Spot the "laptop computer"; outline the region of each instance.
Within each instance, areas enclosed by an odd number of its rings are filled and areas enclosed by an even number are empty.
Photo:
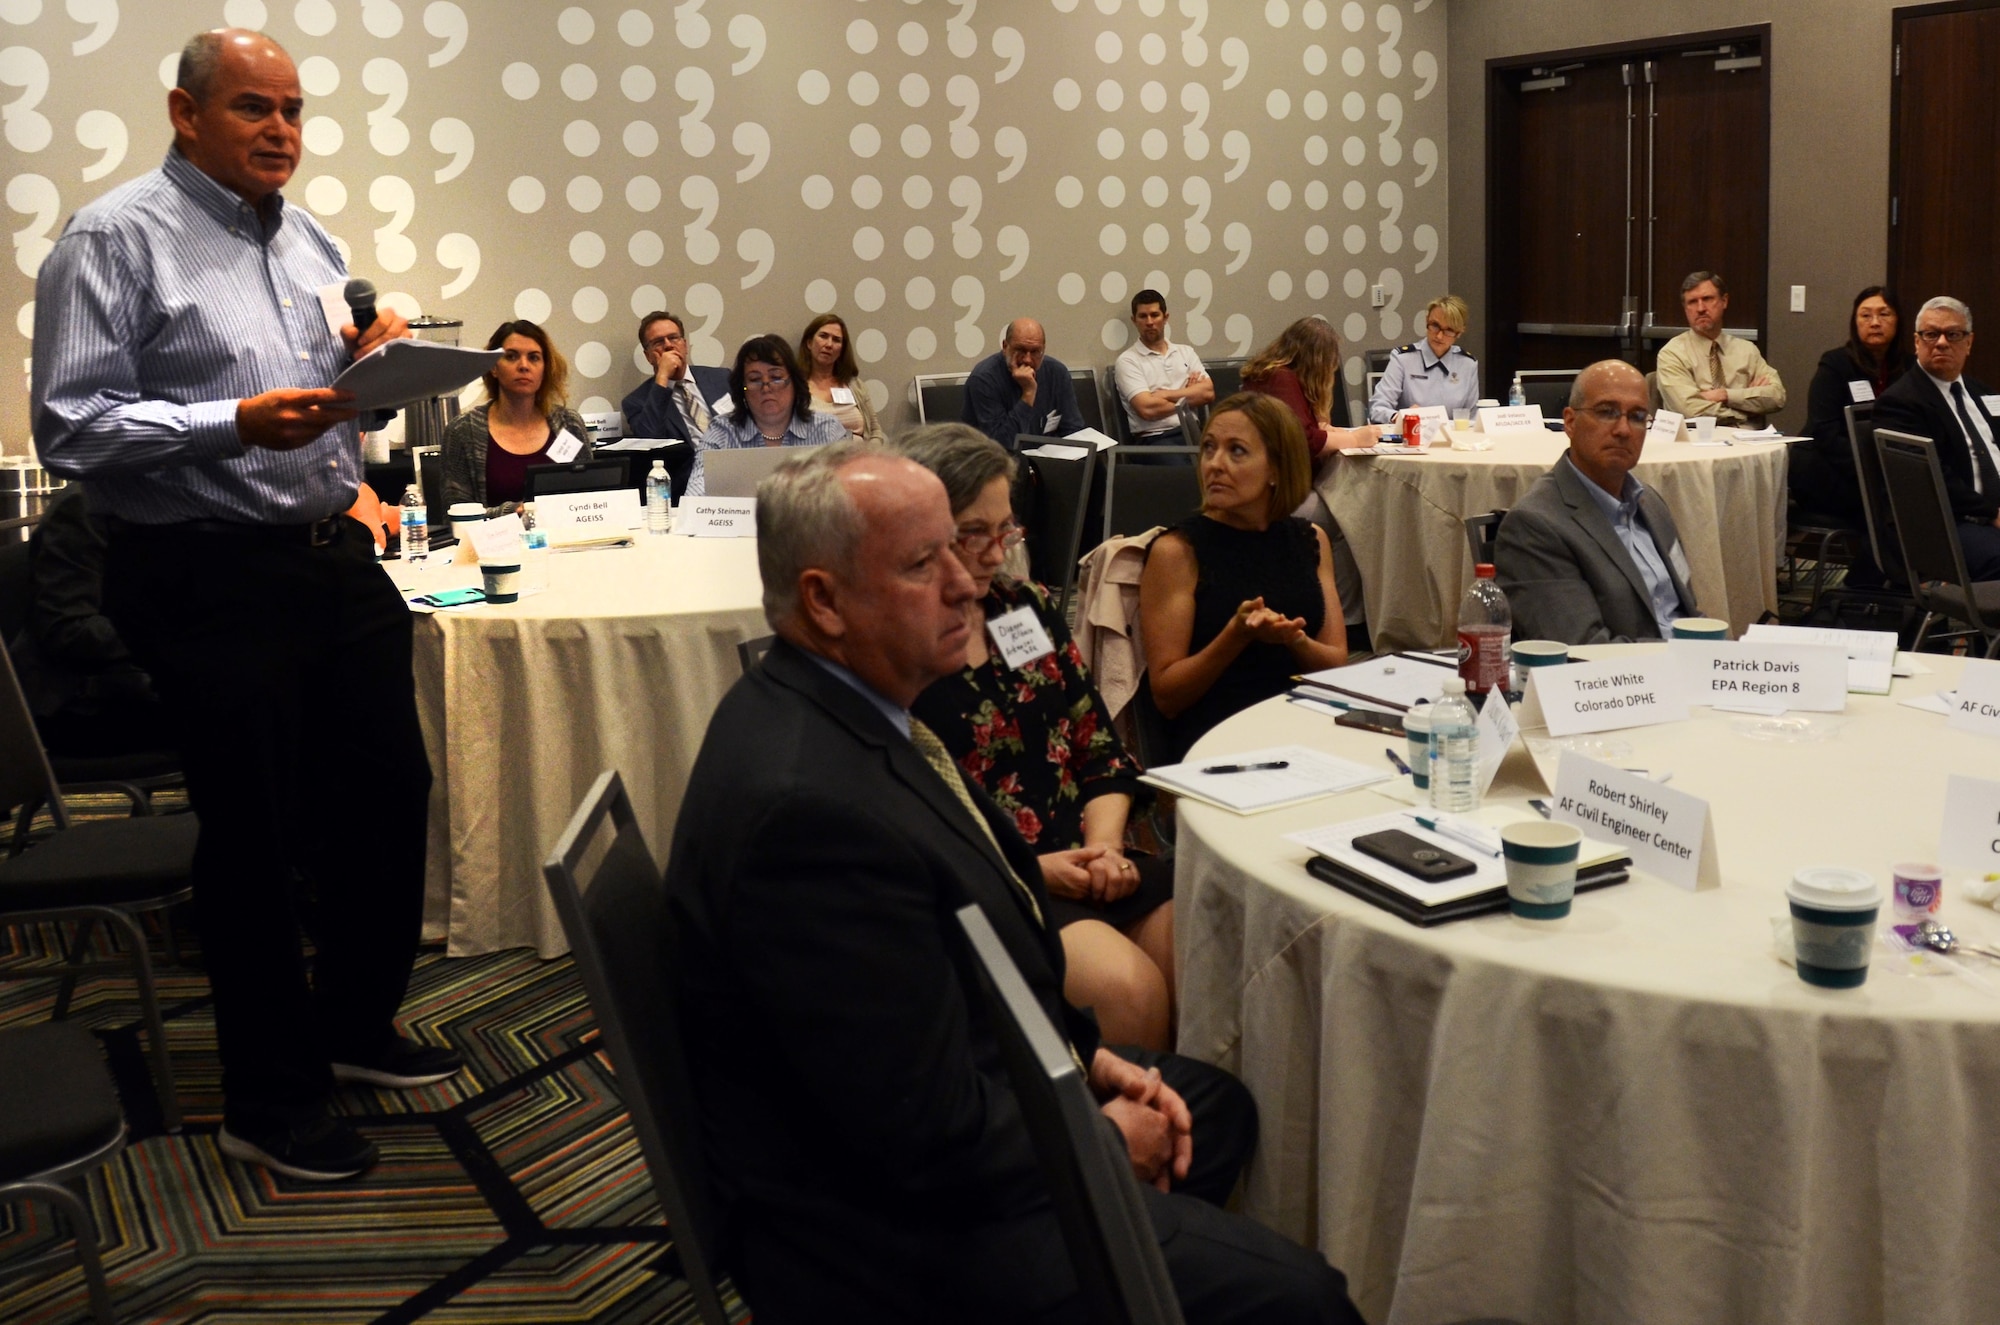
[[[707,495],[719,497],[754,497],[758,484],[782,462],[795,453],[796,448],[785,446],[758,446],[742,448],[708,450],[701,453]]]

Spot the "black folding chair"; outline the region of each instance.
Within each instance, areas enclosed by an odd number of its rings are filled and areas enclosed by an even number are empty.
[[[617,771],[608,769],[595,780],[542,868],[567,939],[662,1208],[673,1231],[680,1262],[703,1325],[727,1325],[716,1276],[718,1231],[703,1161],[674,988],[661,969],[665,898],[661,871],[649,851]],[[577,877],[585,859],[596,852],[607,818],[613,830],[587,887]]]
[[[618,490],[631,486],[627,462],[623,455],[574,461],[564,464],[529,465],[524,472],[524,500],[532,500],[548,495]]]
[[[1101,432],[1106,431],[1106,416],[1095,368],[1071,368],[1071,375],[1073,388],[1085,425]],[[1117,410],[1122,417],[1122,406]]]
[[[1963,622],[1986,643],[1984,658],[2000,657],[2000,581],[1971,582],[1957,535],[1955,518],[1932,440],[1880,428],[1873,434],[1912,594],[1925,613],[1911,650],[1921,650],[1933,625],[1941,618]]]
[[[1241,390],[1241,368],[1247,360],[1240,358],[1229,358],[1204,362],[1204,370],[1209,376],[1214,388],[1215,401],[1218,403]]]
[[[760,664],[776,642],[776,635],[767,635],[739,642],[736,646],[743,674],[747,675]]]
[[[1893,582],[1903,569],[1879,453],[1875,443],[1872,402],[1848,405],[1844,410],[1869,547],[1876,567]]]
[[[963,422],[965,405],[965,383],[969,374],[956,373],[952,374],[920,374],[914,378],[919,423]]]
[[[422,499],[425,504],[429,547],[434,548],[454,542],[449,517],[449,503],[445,498],[442,476],[441,450],[436,446],[417,451],[417,469]]]
[[[1560,419],[1562,411],[1567,405],[1574,380],[1581,370],[1523,370],[1521,374],[1525,404],[1540,406],[1545,419]]]
[[[1500,525],[1508,512],[1504,507],[1488,513],[1465,517],[1463,522],[1468,543],[1474,565],[1492,564],[1494,547]]]
[[[1199,446],[1148,446],[1142,447],[1115,447],[1107,451],[1103,538],[1129,536],[1162,525],[1170,527],[1201,509],[1199,470],[1193,460],[1199,455]],[[1188,463],[1147,463],[1161,457],[1188,457]]]
[[[1002,1055],[1042,1169],[1091,1320],[1116,1325],[1176,1325],[1184,1319],[1121,1139],[1092,1097],[1076,1059],[1035,998],[986,916],[975,904],[956,912],[982,976],[979,992],[1000,1042]]]

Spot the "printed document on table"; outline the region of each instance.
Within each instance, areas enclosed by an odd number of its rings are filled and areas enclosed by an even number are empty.
[[[1850,692],[1883,695],[1890,693],[1897,652],[1895,632],[1785,626],[1770,624],[1753,624],[1742,635],[1743,642],[1819,645],[1842,648],[1848,656],[1847,687]]]
[[[600,454],[623,452],[642,452],[659,450],[674,446],[683,446],[688,444],[684,438],[673,438],[625,437],[618,439],[600,442],[595,445],[595,453]]]
[[[501,351],[473,349],[408,339],[393,339],[346,367],[331,384],[333,388],[353,392],[355,399],[343,407],[365,411],[401,408],[416,401],[453,392],[479,377],[500,360]]]
[[[1074,461],[1082,459],[1091,454],[1090,447],[1068,446],[1051,443],[1047,443],[1037,447],[1023,450],[1020,454],[1039,457]]]
[[[1089,442],[1095,445],[1098,450],[1108,449],[1118,444],[1115,439],[1094,428],[1086,427],[1063,437],[1065,441],[1078,442]]]
[[[1421,703],[1434,703],[1441,697],[1444,679],[1457,673],[1455,663],[1449,667],[1403,655],[1383,655],[1360,663],[1308,673],[1297,679],[1317,689],[1324,689],[1339,697],[1364,700],[1402,711]]]
[[[1300,746],[1292,745],[1215,755],[1181,764],[1155,767],[1141,779],[1152,785],[1237,813],[1254,813],[1389,780],[1390,773]],[[1261,764],[1283,761],[1287,767],[1234,773],[1205,773],[1207,768]]]

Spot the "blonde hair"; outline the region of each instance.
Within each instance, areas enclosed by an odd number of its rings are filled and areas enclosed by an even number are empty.
[[[1299,380],[1303,394],[1316,416],[1330,416],[1341,355],[1339,335],[1323,317],[1312,315],[1294,322],[1248,361],[1241,370],[1241,380],[1247,383],[1266,377],[1280,368],[1289,368]]]
[[[1256,391],[1240,391],[1212,407],[1208,426],[1225,413],[1242,413],[1264,444],[1274,483],[1269,498],[1268,518],[1273,522],[1283,518],[1303,503],[1312,490],[1312,462],[1304,430],[1293,411],[1273,397]]]
[[[1469,317],[1469,307],[1463,298],[1452,294],[1447,294],[1432,300],[1425,308],[1426,322],[1432,312],[1442,312],[1442,321],[1446,326],[1462,335],[1466,329]]]

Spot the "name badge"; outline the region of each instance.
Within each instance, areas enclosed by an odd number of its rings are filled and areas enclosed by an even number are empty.
[[[1983,407],[1988,414],[2000,416],[2000,394],[1990,394],[1981,397]]]
[[[1675,575],[1685,584],[1691,580],[1691,570],[1682,544],[1677,540],[1669,550],[1668,557],[1670,565]]]
[[[843,386],[834,386],[830,391],[830,398],[833,403],[841,405],[855,405],[855,395],[851,388]]]
[[[345,299],[345,281],[336,281],[316,288],[315,293],[330,332],[337,342],[340,338],[341,327],[352,323],[353,315]]]
[[[1876,397],[1872,383],[1866,380],[1849,381],[1848,388],[1853,403],[1865,403],[1873,401]]]
[[[1054,653],[1053,641],[1031,607],[1022,606],[988,620],[986,629],[1008,667],[1019,668]]]
[[[1797,711],[1838,712],[1845,710],[1847,691],[1847,659],[1845,649],[1831,646],[1737,641],[1673,640],[1668,652],[1684,666],[1690,702],[1727,708],[1738,707]]]
[[[1678,664],[1667,654],[1574,663],[1533,669],[1529,693],[1534,703],[1524,703],[1522,725],[1545,724],[1550,735],[1558,737],[1686,720],[1689,713]]]
[[[1946,725],[1952,729],[2000,737],[2000,661],[1966,659]]]
[[[695,537],[756,537],[755,498],[701,497],[684,500],[680,506],[676,522],[676,531]]]
[[[1940,864],[1950,868],[1968,868],[1985,872],[2000,871],[2000,782],[1953,774],[1948,779],[1943,827],[1940,840]]]
[[[1659,784],[1646,777],[1566,751],[1561,758],[1551,809],[1551,819],[1575,826],[1592,839],[1616,844],[1630,855],[1635,865],[1686,891],[1697,891],[1719,886],[1719,868],[1707,801]]]
[[[1044,435],[1052,434],[1061,422],[1061,415],[1059,411],[1051,410],[1045,417],[1041,430]]]
[[[564,429],[547,446],[547,453],[551,461],[558,464],[567,464],[576,458],[582,448],[582,442],[570,430]]]
[[[594,542],[622,537],[641,524],[640,496],[635,489],[624,489],[583,493],[547,494],[536,499],[537,526],[546,528],[551,547],[582,542]]]
[[[732,415],[735,407],[733,398],[725,393],[710,404],[711,411],[714,416],[727,418]]]
[[[1663,409],[1657,411],[1645,437],[1646,442],[1672,443],[1678,441],[1682,434],[1683,414]]]

